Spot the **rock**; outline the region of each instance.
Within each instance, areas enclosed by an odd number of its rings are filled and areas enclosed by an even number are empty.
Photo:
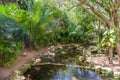
[[[25,80],[25,78],[26,77],[22,76],[21,75],[20,80]]]
[[[37,58],[33,64],[34,65],[41,62],[41,58]]]
[[[63,49],[63,47],[61,46],[56,49],[59,50]]]
[[[53,60],[51,61],[55,61],[54,57],[55,59],[55,53],[48,52],[48,58],[51,59]]]
[[[97,54],[94,56],[98,57],[102,57],[106,55],[101,54]]]
[[[120,75],[120,72],[114,72],[114,75]]]
[[[55,50],[55,46],[50,46],[47,50],[51,52],[54,52]]]
[[[25,80],[25,77],[24,76],[20,76],[20,71],[16,70],[14,72],[14,78],[13,76],[12,80]]]
[[[83,47],[84,46],[79,46],[77,49],[77,50],[82,51]]]
[[[68,54],[64,51],[62,51],[61,54],[63,55]]]
[[[22,54],[20,55],[26,57],[27,55],[27,53],[25,52]]]
[[[15,70],[14,72],[15,74],[19,74],[19,70]]]
[[[98,65],[94,67],[96,68],[94,69],[97,69],[103,67]]]
[[[41,59],[39,58],[37,58],[35,62],[37,63],[41,62]]]
[[[72,80],[79,80],[75,77],[72,77]]]
[[[112,69],[108,67],[102,67],[102,69],[104,69],[108,71],[112,71]]]
[[[48,57],[54,58],[55,57],[55,53],[53,53],[49,52],[48,55]]]
[[[32,75],[26,75],[28,76],[24,79],[27,80],[31,80],[30,76]]]
[[[80,62],[84,62],[86,60],[83,56],[79,56],[79,60]]]

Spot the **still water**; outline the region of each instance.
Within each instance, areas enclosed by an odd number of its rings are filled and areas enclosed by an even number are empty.
[[[32,80],[103,80],[101,77],[94,72],[90,70],[81,70],[80,68],[72,66],[66,67],[65,65],[64,67],[62,66],[46,65],[42,65],[44,66],[31,67],[33,68],[29,70],[25,73],[26,77],[28,75],[32,75],[30,76]]]

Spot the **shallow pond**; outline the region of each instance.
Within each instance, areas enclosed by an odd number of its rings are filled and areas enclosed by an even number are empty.
[[[25,73],[26,77],[28,75],[32,75],[30,76],[32,80],[103,80],[101,77],[94,72],[90,70],[81,70],[81,69],[77,67],[71,66],[65,67],[67,66],[61,66],[47,65],[42,65],[44,66],[31,67],[33,68],[29,70]]]
[[[59,48],[55,50],[55,54],[56,54],[55,58],[55,62],[53,63],[58,63],[70,65],[72,66],[60,65],[56,65],[50,64],[40,65],[32,66],[32,68],[26,71],[24,75],[26,75],[24,76],[30,75],[30,78],[33,80],[104,80],[102,79],[104,78],[100,78],[102,77],[94,72],[95,71],[84,69],[84,70],[79,67],[73,66],[76,65],[81,66],[85,66],[89,67],[89,63],[87,62],[79,62],[79,60],[78,59],[82,52],[83,48],[84,47],[79,46],[81,47],[71,46],[64,46],[61,48]],[[42,56],[44,57],[41,57],[43,63],[48,62],[52,63],[48,58],[47,60],[47,56]],[[107,79],[103,79],[106,80],[112,80],[107,77]]]

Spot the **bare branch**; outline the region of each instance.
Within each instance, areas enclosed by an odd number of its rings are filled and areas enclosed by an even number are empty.
[[[109,21],[101,12],[93,8],[95,7],[92,6],[88,3],[84,2],[80,0],[79,0],[79,4],[81,4],[84,8],[89,7],[89,9],[101,19],[106,23],[108,23],[106,24],[110,26]]]

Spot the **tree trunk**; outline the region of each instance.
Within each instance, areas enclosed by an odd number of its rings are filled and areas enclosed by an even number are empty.
[[[116,51],[118,55],[118,60],[120,65],[120,45],[118,41],[116,44]]]
[[[115,6],[113,10],[113,13],[112,13],[114,17],[114,24],[117,28],[117,34],[119,34],[120,30],[119,22],[119,18],[118,11],[117,12],[118,8]],[[118,55],[118,60],[120,65],[120,42],[116,42],[116,51]],[[117,0],[116,0],[116,4],[117,4]]]
[[[109,52],[108,59],[110,64],[113,64],[113,48],[111,47],[110,46],[108,50]]]

